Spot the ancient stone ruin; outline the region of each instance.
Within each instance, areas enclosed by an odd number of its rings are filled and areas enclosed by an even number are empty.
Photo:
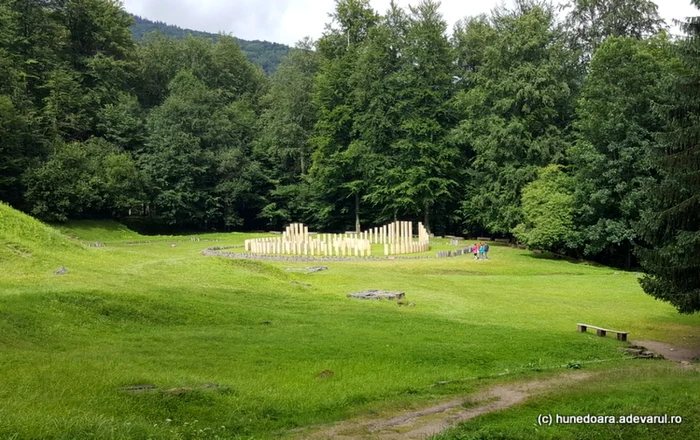
[[[372,244],[378,244],[383,245],[384,256],[423,252],[429,250],[429,235],[425,227],[419,221],[415,237],[412,222],[398,221],[381,227],[373,228],[360,233],[347,232],[343,234],[314,234],[309,232],[308,227],[300,223],[295,223],[288,226],[280,237],[273,237],[245,240],[245,251],[256,254],[275,255],[334,256],[345,256],[366,257],[372,255]]]

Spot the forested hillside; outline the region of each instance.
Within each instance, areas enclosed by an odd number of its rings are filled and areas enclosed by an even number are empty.
[[[487,15],[465,18],[450,32],[436,1],[424,0],[411,7],[375,12],[366,0],[340,0],[328,28],[320,40],[300,42],[270,78],[248,59],[235,38],[174,37],[160,33],[134,43],[130,30],[135,21],[116,2],[105,0],[4,0],[0,10],[0,199],[49,222],[78,218],[114,218],[145,223],[156,229],[189,228],[211,230],[280,228],[291,220],[329,231],[374,226],[393,219],[422,220],[433,232],[512,236],[529,246],[598,260],[628,268],[637,265],[637,254],[662,274],[663,258],[681,262],[684,274],[700,274],[698,120],[697,21],[685,26],[686,37],[677,41],[670,38],[653,2],[646,0],[572,0],[566,17],[539,1],[520,0]],[[696,285],[678,284],[677,291],[690,291],[700,299]]]
[[[255,40],[251,41],[235,38],[235,39],[248,59],[254,64],[260,65],[266,73],[271,73],[275,71],[283,58],[289,53],[290,48],[286,45],[272,42]],[[179,39],[183,39],[190,35],[210,39],[214,41],[218,38],[218,34],[215,34],[187,29],[157,21],[152,21],[132,14],[135,23],[130,27],[134,40],[139,41],[143,40],[146,35],[152,32],[158,31],[169,37]]]

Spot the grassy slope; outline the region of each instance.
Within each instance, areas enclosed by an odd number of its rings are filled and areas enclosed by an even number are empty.
[[[71,240],[56,230],[28,216],[19,212],[0,202],[0,271],[7,277],[11,277],[17,281],[39,269],[43,271],[55,270],[60,263],[53,258],[54,255],[68,252],[79,254],[84,249],[75,241]]]
[[[40,252],[51,246],[53,250],[76,249],[76,244],[71,242],[58,231],[32,218],[13,209],[0,201],[0,248],[4,252],[8,252],[13,249],[22,247],[23,251],[11,253],[21,256],[29,256],[21,254],[30,254],[34,252]]]
[[[177,242],[176,248],[155,236],[144,244],[126,245],[135,235],[108,224],[78,223],[63,229],[68,235],[106,243],[107,247],[86,249],[62,246],[28,257],[15,256],[2,263],[9,268],[0,275],[0,438],[202,438],[267,437],[294,427],[326,422],[381,409],[410,405],[444,395],[470,391],[479,384],[472,378],[509,372],[513,377],[579,360],[588,368],[624,364],[616,340],[575,333],[576,321],[629,330],[636,337],[680,343],[700,336],[698,316],[678,316],[672,308],[643,295],[633,274],[616,274],[611,269],[536,258],[528,252],[494,246],[490,262],[462,258],[434,260],[334,263],[329,271],[308,275],[284,270],[305,264],[238,261],[202,257],[199,252],[208,245],[240,245],[251,234],[223,234],[199,236],[219,243]],[[367,288],[400,289],[418,306],[406,309],[389,302],[365,302],[346,299],[346,293]],[[180,396],[161,392],[132,395],[117,390],[121,386],[152,382],[163,389],[216,383],[226,387],[218,390],[195,389]],[[51,275],[59,262],[71,271],[65,276]],[[331,379],[315,379],[326,368],[336,373]],[[430,385],[444,380],[457,382],[441,388]],[[291,284],[293,280],[313,284],[310,288]]]

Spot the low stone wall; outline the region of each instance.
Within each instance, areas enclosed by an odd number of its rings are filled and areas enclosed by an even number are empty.
[[[218,247],[205,249],[200,253],[205,256],[224,257],[224,258],[254,260],[269,261],[308,262],[322,261],[325,262],[347,262],[370,261],[412,260],[430,259],[433,257],[425,256],[401,257],[379,257],[375,256],[363,257],[323,256],[305,256],[283,255],[271,255],[248,253],[224,252],[224,250],[234,248],[240,248],[243,246],[234,246],[230,247]]]
[[[455,250],[453,251],[443,251],[437,252],[437,258],[444,258],[461,256],[470,254],[470,248],[468,247],[463,247],[465,248]]]
[[[132,241],[127,241],[123,243],[126,245],[135,245],[146,244],[161,243],[165,242],[172,243],[198,242],[220,242],[220,239],[201,239],[198,237],[193,237],[186,239],[181,238],[161,239],[146,240]]]

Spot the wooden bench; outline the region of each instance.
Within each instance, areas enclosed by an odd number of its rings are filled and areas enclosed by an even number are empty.
[[[622,341],[627,341],[628,332],[612,330],[586,324],[577,323],[578,331],[581,332],[587,332],[587,328],[596,329],[597,333],[597,336],[605,337],[608,332],[612,333],[616,333],[617,340]]]

